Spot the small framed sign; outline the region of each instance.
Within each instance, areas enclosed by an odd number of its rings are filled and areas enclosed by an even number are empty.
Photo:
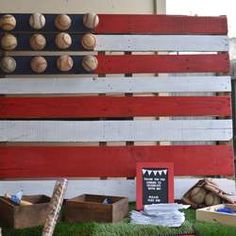
[[[174,202],[174,182],[173,163],[169,163],[148,162],[144,163],[137,163],[136,184],[136,195],[137,201],[136,206],[137,210],[142,210],[144,205],[156,204],[161,203],[170,203]]]

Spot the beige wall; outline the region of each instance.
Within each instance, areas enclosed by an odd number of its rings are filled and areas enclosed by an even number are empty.
[[[62,12],[69,13],[82,13],[86,12],[107,13],[143,13],[165,13],[165,0],[0,0],[0,12],[4,13],[7,12],[12,13],[16,12],[23,13],[31,12],[52,13],[57,13]]]

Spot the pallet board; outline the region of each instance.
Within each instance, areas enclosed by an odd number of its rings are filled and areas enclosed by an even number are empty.
[[[54,182],[49,180],[41,181],[45,178],[53,179],[62,177],[75,178],[111,177],[117,179],[101,180],[70,180],[67,197],[73,197],[82,193],[111,194],[128,196],[131,200],[135,200],[135,181],[122,178],[134,178],[136,162],[174,162],[175,176],[186,176],[182,179],[175,178],[175,198],[179,199],[198,180],[190,176],[219,176],[230,177],[234,176],[233,147],[229,142],[233,136],[230,95],[231,89],[231,79],[227,74],[229,70],[229,63],[227,29],[227,20],[225,16],[215,17],[153,15],[141,15],[99,14],[100,24],[93,30],[86,29],[82,22],[83,14],[71,14],[72,26],[67,32],[72,35],[73,45],[63,53],[55,47],[54,41],[57,30],[54,25],[56,14],[45,14],[47,24],[40,32],[30,28],[28,22],[30,14],[14,14],[17,19],[17,27],[11,32],[18,37],[18,47],[10,53],[17,61],[17,68],[13,74],[1,74],[6,77],[0,80],[0,125],[0,179],[9,180],[0,182],[0,191],[8,192],[22,188],[28,194],[51,193]],[[47,39],[47,47],[41,52],[29,51],[29,37],[36,32],[44,34]],[[40,53],[47,59],[48,67],[44,74],[36,74],[30,68],[31,55]],[[75,64],[71,71],[62,73],[56,67],[57,54],[71,54]],[[81,46],[81,37],[88,32],[95,34],[97,42],[94,51],[86,52]],[[88,74],[82,67],[83,55],[94,54],[98,61],[98,68]],[[215,179],[225,191],[235,191],[235,181],[225,179]],[[173,145],[166,146],[156,145],[156,142],[167,142]],[[22,181],[31,178],[40,179],[32,181]],[[168,76],[158,74],[168,72]],[[160,96],[156,93],[169,93]],[[175,142],[184,143],[179,146]],[[161,56],[155,52],[162,52]],[[127,146],[132,142],[133,146]],[[13,180],[21,179],[21,182]]]
[[[42,176],[46,178],[61,177],[61,176],[68,177],[135,177],[136,173],[136,166],[137,162],[170,162],[174,163],[174,172],[175,176],[185,176],[191,174],[197,176],[207,176],[219,175],[228,176],[233,175],[234,172],[232,147],[223,145],[216,146],[212,145],[206,146],[134,146],[115,147],[113,146],[105,147],[96,147],[86,146],[82,147],[70,146],[55,146],[16,146],[0,147],[0,178],[38,178]],[[222,167],[222,160],[224,160],[224,164]]]
[[[203,35],[201,34],[223,35],[227,34],[227,19],[225,16],[217,17],[190,16],[160,15],[140,15],[134,14],[130,15],[120,14],[98,14],[99,18],[99,24],[94,31],[99,34],[105,33],[108,34],[198,34]],[[13,14],[18,23],[16,27],[13,32],[31,32],[35,30],[30,27],[28,22],[31,14],[17,14]],[[87,29],[83,24],[83,14],[68,14],[72,20],[72,24],[69,30],[71,32],[87,32],[92,30]],[[46,24],[42,31],[49,32],[53,32],[58,31],[54,25],[55,17],[59,14],[44,14],[46,20]]]
[[[158,121],[148,120],[120,121],[0,121],[0,141],[3,142],[83,142],[136,141],[229,141],[232,137],[232,120],[228,119],[223,120],[156,120]]]
[[[158,51],[180,51],[184,52],[188,51],[191,52],[195,51],[204,52],[223,52],[229,50],[229,42],[227,36],[213,36],[209,35],[205,36],[188,35],[95,35],[96,39],[96,46],[93,51]],[[45,48],[41,51],[88,51],[83,48],[81,41],[84,34],[70,34],[72,41],[71,46],[67,49],[62,50],[57,47],[55,43],[56,33],[45,33],[44,36],[47,42]],[[18,43],[17,47],[13,50],[22,51],[32,51],[29,42],[33,34],[31,32],[30,34],[14,33],[14,35],[17,39]],[[3,35],[5,34],[0,34],[0,40]]]
[[[114,55],[108,56],[98,55],[98,67],[95,72],[99,74],[107,73],[111,74],[122,73],[178,73],[209,72],[216,72],[229,73],[229,57],[227,53],[215,55],[211,54],[199,55]]]
[[[137,93],[141,94],[143,93],[188,92],[231,92],[231,80],[229,76],[208,76],[204,75],[202,76],[188,76],[186,77],[182,76],[170,77],[172,76],[164,77],[143,76],[139,77],[109,77],[105,78],[101,77],[83,77],[69,78],[65,77],[45,78],[4,78],[0,79],[0,94],[74,94],[91,94],[110,93],[114,94],[127,93]]]
[[[223,52],[229,50],[229,42],[227,36],[210,36],[180,35],[119,35],[96,35],[97,44],[94,50],[97,51],[159,51],[179,51],[184,52],[188,51],[191,52],[195,51],[204,52],[208,52],[212,51],[214,52],[219,51]]]
[[[117,179],[119,180],[110,179],[108,180],[69,180],[68,187],[66,193],[65,198],[71,198],[85,193],[92,194],[112,195],[117,196],[127,196],[131,202],[136,200],[136,180]],[[0,181],[0,194],[3,195],[7,192],[16,192],[20,189],[24,189],[24,193],[28,195],[37,194],[45,194],[51,196],[55,184],[54,180],[42,180],[30,180]],[[175,177],[174,186],[174,191],[175,199],[181,199],[181,198],[185,192],[200,180],[199,178],[182,178]],[[212,180],[217,183],[220,188],[229,193],[236,194],[235,189],[235,182],[233,179],[221,178],[213,178]]]
[[[126,117],[141,116],[145,117],[152,116],[231,116],[231,104],[229,96],[210,96],[204,97],[200,96],[196,97],[176,97],[172,96],[164,97],[135,97],[95,96],[80,96],[78,97],[0,97],[0,119],[30,119],[39,118],[44,119],[71,118],[102,118],[107,117],[111,118],[118,117]]]
[[[29,19],[31,14],[11,13],[7,13],[3,14],[0,14],[0,17],[6,14],[10,14],[14,16],[17,22],[16,27],[11,31],[14,32],[25,32],[27,33],[32,32],[36,32],[36,33],[41,31],[48,32],[54,32],[61,31],[56,28],[54,23],[55,19],[58,14],[43,14],[45,18],[46,22],[44,27],[40,30],[36,30],[32,28],[29,24]],[[92,31],[83,25],[83,15],[85,14],[68,14],[70,17],[72,21],[71,27],[70,27],[69,31],[74,32],[80,32],[84,33]],[[0,32],[2,31],[1,29]]]
[[[227,53],[221,53],[223,54],[187,55],[97,55],[98,65],[97,69],[89,74],[96,74],[139,73],[186,73],[202,72],[229,73],[229,57]],[[82,66],[82,62],[83,56],[71,56],[73,60],[74,64],[70,71],[62,72],[57,68],[57,56],[45,56],[48,66],[43,74],[85,74],[89,73],[85,71]],[[17,65],[15,70],[12,74],[37,74],[31,70],[30,65],[33,56],[15,56],[16,64]]]
[[[132,34],[190,34],[220,34],[227,34],[227,19],[225,16],[217,17],[179,16],[163,15],[134,15],[112,14],[99,14],[100,24],[96,27],[95,32],[100,34],[103,33],[107,33],[114,34],[119,33],[123,34],[127,33]],[[116,27],[113,26],[116,25]]]

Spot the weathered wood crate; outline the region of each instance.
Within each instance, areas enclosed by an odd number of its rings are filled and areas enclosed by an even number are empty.
[[[236,209],[236,208],[235,204],[220,204],[214,206],[202,208],[197,210],[196,213],[196,218],[198,221],[209,222],[213,222],[232,226],[236,226],[236,215],[234,214],[224,213],[218,212],[215,210],[225,207],[232,209],[234,212]]]
[[[44,195],[33,195],[29,196],[24,196],[23,199],[32,203],[33,203],[33,205],[25,206],[20,206],[13,203],[9,200],[3,197],[0,197],[0,222],[5,225],[16,229],[33,227],[44,224],[45,219],[48,214],[50,198],[48,196]]]
[[[85,194],[71,199],[66,202],[65,211],[65,221],[72,222],[87,222],[91,221],[102,222],[114,222],[112,223],[118,222],[124,218],[128,213],[128,198],[122,197],[111,196],[93,195]],[[103,201],[108,198],[111,202],[110,204],[104,204]]]

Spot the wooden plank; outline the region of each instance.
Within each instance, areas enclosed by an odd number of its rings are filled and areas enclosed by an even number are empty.
[[[227,20],[225,16],[215,17],[184,16],[164,15],[147,15],[139,14],[141,15],[133,14],[99,14],[99,24],[95,31],[96,33],[115,34],[113,33],[124,34],[186,34],[214,34],[218,35],[227,34]],[[68,32],[85,33],[83,32],[93,31],[86,28],[83,24],[83,14],[68,14],[72,20],[72,24]],[[13,31],[14,32],[32,32],[32,29],[28,23],[29,18],[31,14],[19,14],[13,13],[18,23]],[[54,32],[58,31],[54,25],[54,21],[57,14],[44,14],[46,21],[45,27],[43,28],[44,32]]]
[[[45,118],[49,119],[58,118],[92,118],[115,117],[150,116],[227,116],[231,116],[231,109],[230,96],[184,97],[125,97],[103,96],[84,96],[82,97],[0,97],[0,118],[14,119]]]
[[[97,51],[191,51],[189,52],[198,51],[202,51],[206,52],[215,51],[229,51],[229,41],[227,36],[208,36],[181,35],[183,36],[175,35],[96,35],[97,44],[94,50]]]
[[[125,196],[129,198],[129,201],[136,201],[135,180],[117,179],[109,179],[107,180],[69,180],[68,186],[65,198],[71,198],[85,193],[90,194],[101,194],[106,195]],[[55,184],[54,180],[41,180],[30,180],[0,181],[0,194],[3,195],[7,192],[14,193],[23,188],[25,195],[40,194],[45,194],[51,196]],[[193,178],[187,177],[185,178],[175,177],[174,187],[175,189],[175,199],[181,199],[184,193],[194,185],[200,178]],[[224,191],[230,193],[235,194],[235,182],[233,179],[219,178],[213,178],[212,180],[218,184]]]
[[[96,41],[97,43],[94,51],[188,51],[192,52],[195,51],[212,52],[218,51],[223,52],[229,50],[229,41],[227,36],[216,36],[204,35],[200,36],[190,35],[186,36],[174,35],[96,35]],[[22,51],[30,51],[32,50],[29,45],[29,41],[32,34],[27,34],[17,33],[13,35],[17,36],[18,44],[15,50]],[[87,51],[81,44],[82,35],[75,34],[71,34],[72,39],[72,43],[69,49],[71,51]],[[51,51],[53,50],[62,51],[56,46],[55,41],[56,34],[49,33],[51,34],[44,34],[46,39],[47,43],[43,51]]]
[[[215,17],[200,17],[196,16],[156,15],[133,15],[111,14],[99,14],[100,22],[98,26],[96,27],[95,32],[101,34],[101,33],[112,34],[124,34],[128,33],[133,34],[194,34],[220,34],[227,34],[227,19],[225,16]]]
[[[232,137],[232,120],[228,119],[224,120],[150,120],[118,121],[0,121],[0,141],[5,142],[82,142],[133,141],[229,141]]]
[[[10,78],[0,79],[0,94],[77,94],[75,93],[84,94],[111,93],[115,94],[118,93],[148,93],[171,92],[231,92],[231,81],[229,76],[205,76],[190,76],[186,77],[182,76],[170,77],[135,77],[131,78],[123,77],[118,77],[100,78],[96,77],[58,78]]]
[[[224,52],[229,50],[229,41],[227,36],[221,36],[203,35],[199,36],[193,35],[95,35],[96,39],[96,46],[93,51],[162,51],[188,51],[192,52],[196,51],[207,52]],[[18,43],[14,51],[33,51],[29,44],[30,39],[34,33],[21,33],[14,33],[14,35],[17,39]],[[47,42],[45,48],[41,51],[66,51],[61,49],[56,46],[55,41],[56,33],[45,33],[44,36]],[[72,39],[72,43],[68,50],[73,51],[89,51],[84,48],[82,44],[82,40],[83,34],[70,34]],[[0,39],[4,34],[0,35]]]
[[[67,74],[92,74],[92,71],[91,73],[86,71],[82,66],[82,61],[84,57],[85,56],[79,55],[71,55],[71,58],[73,62],[73,64],[72,68],[68,71],[62,71],[58,69],[57,65],[57,61],[59,57],[59,55],[52,55],[52,52],[47,55],[43,55],[43,56],[47,63],[47,67],[43,73],[39,74],[35,72],[31,69],[31,62],[33,58],[34,58],[33,53],[26,55],[22,55],[22,53],[18,53],[18,55],[13,57],[16,62],[16,69],[10,74],[13,75],[33,75],[31,74],[37,75],[61,74],[59,75]],[[0,73],[4,74],[6,73],[0,69]],[[38,56],[38,53],[35,54]]]
[[[97,55],[98,63],[98,67],[94,73],[100,74],[107,73],[111,74],[122,73],[178,73],[185,72],[189,73],[196,72],[218,72],[229,73],[229,57],[227,53],[217,54],[193,55],[105,55]]]
[[[31,28],[29,24],[29,18],[31,14],[32,13],[10,13],[12,15],[15,17],[17,23],[15,28],[12,31],[13,33],[18,32],[24,33],[22,32],[28,33],[37,32],[37,30]],[[68,31],[71,32],[84,33],[92,31],[83,25],[83,14],[68,14],[71,19],[71,25]],[[45,18],[45,25],[42,30],[44,32],[58,32],[58,30],[55,26],[54,22],[56,17],[59,14],[43,14]],[[4,15],[9,13],[5,13],[4,14],[0,14],[0,16]],[[1,30],[0,28],[0,32],[3,32],[2,28]]]
[[[30,40],[35,33],[35,32],[30,31],[32,32],[26,33],[20,32],[14,33],[14,35],[17,39],[17,45],[13,52],[20,51],[19,53],[23,54],[22,53],[22,51],[30,51],[32,52],[33,50],[30,45]],[[55,33],[49,32],[51,33],[45,32],[45,28],[43,34],[43,35],[46,41],[46,44],[44,48],[39,51],[43,52],[41,51],[51,52],[55,53],[56,51],[59,52],[65,51],[65,49],[61,49],[56,45],[55,40],[56,36],[59,32],[58,33],[55,29]],[[81,34],[69,33],[69,34],[71,38],[71,45],[66,50],[69,51],[88,51],[82,45],[82,40],[83,34]],[[0,33],[0,39],[4,34],[5,33]],[[221,36],[220,36],[219,40],[221,41]],[[37,51],[34,52],[37,54]],[[222,36],[222,37],[226,37],[224,36]]]
[[[174,163],[174,176],[187,176],[191,175],[202,176],[220,175],[229,176],[233,176],[234,172],[233,157],[233,150],[231,146],[218,145],[218,146],[196,146],[123,146],[118,147],[114,146],[103,146],[97,147],[85,146],[81,147],[75,146],[0,146],[0,178],[38,178],[42,177],[46,178],[61,177],[135,177],[136,173],[136,164],[139,162],[169,162]],[[222,167],[222,161],[224,164]]]
[[[96,55],[98,62],[98,66],[96,70],[92,72],[87,72],[82,66],[83,56],[71,56],[73,63],[71,70],[63,72],[57,68],[57,62],[58,56],[45,56],[48,65],[43,75],[50,74],[113,74],[150,73],[179,73],[184,72],[189,73],[200,72],[229,73],[229,57],[228,53],[223,53],[221,54],[210,54],[178,55],[100,55]],[[30,64],[33,57],[31,56],[14,56],[17,65],[15,71],[10,74],[12,75],[37,74],[31,70]]]

